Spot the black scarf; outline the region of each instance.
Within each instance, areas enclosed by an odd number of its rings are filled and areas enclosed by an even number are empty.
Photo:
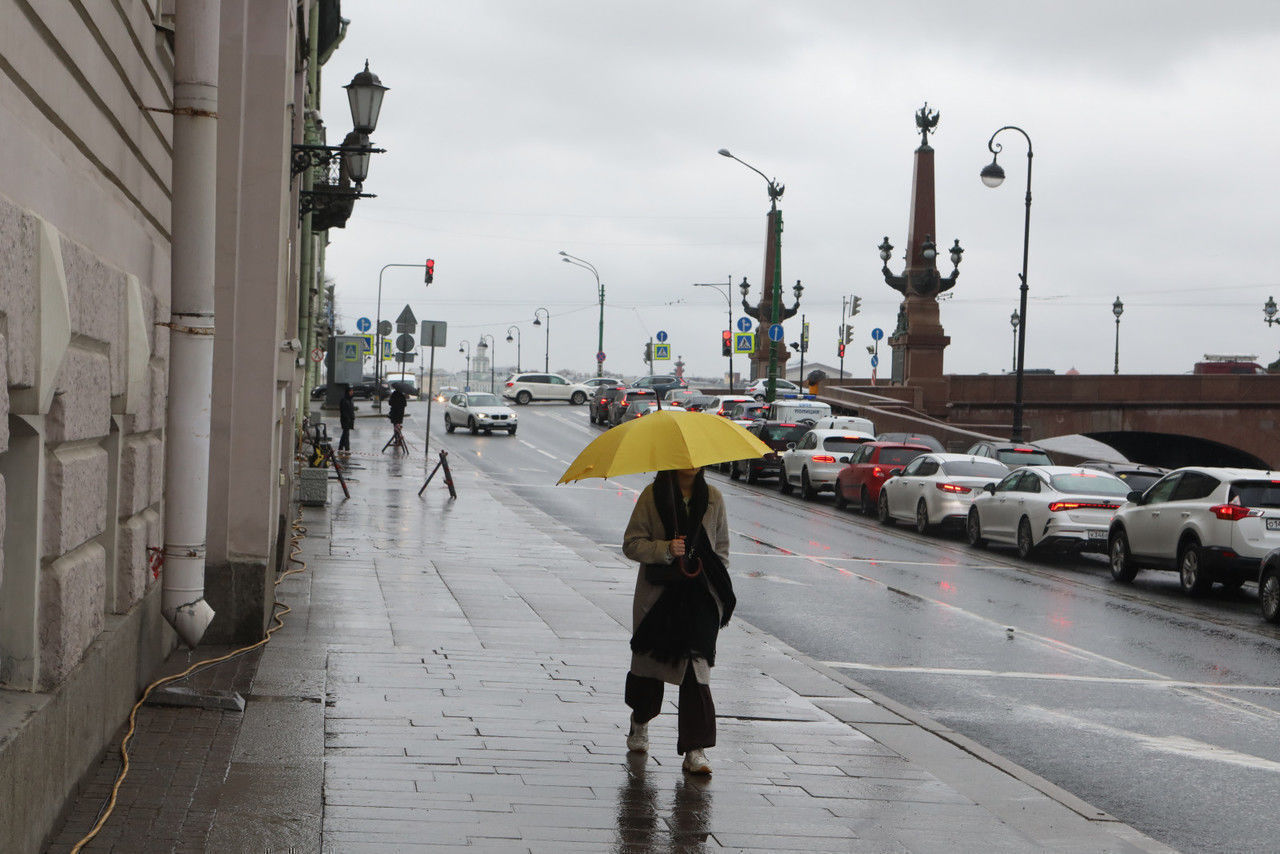
[[[676,565],[655,565],[665,579],[663,592],[642,620],[631,640],[632,652],[646,654],[660,662],[672,664],[691,656],[703,657],[713,667],[718,629],[727,623],[736,605],[736,599],[727,570],[712,547],[702,523],[709,502],[709,493],[704,474],[700,471],[695,479],[688,507],[683,502],[675,472],[659,472],[653,484],[652,494],[667,539],[686,536],[686,557],[689,566],[701,565],[701,573],[692,578],[672,570]],[[702,574],[711,585],[720,601],[724,613],[719,612]]]

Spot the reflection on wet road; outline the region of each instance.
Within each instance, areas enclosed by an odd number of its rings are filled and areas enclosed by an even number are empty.
[[[1008,551],[971,549],[956,532],[925,536],[833,508],[829,495],[813,503],[777,495],[769,481],[750,487],[714,474],[711,479],[726,495],[732,531],[732,565],[741,617],[851,677],[954,728],[1181,851],[1274,849],[1273,811],[1280,798],[1280,632],[1259,620],[1253,586],[1196,601],[1182,596],[1172,573],[1142,573],[1131,587],[1114,584],[1101,557],[1023,562]],[[555,487],[555,480],[599,429],[589,425],[585,408],[537,405],[521,408],[521,440],[503,437],[437,436],[453,453],[466,454],[532,504],[602,544],[617,544],[644,475]],[[643,780],[628,783],[642,802]]]

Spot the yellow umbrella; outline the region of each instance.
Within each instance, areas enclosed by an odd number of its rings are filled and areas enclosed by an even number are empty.
[[[608,430],[587,445],[557,482],[564,483],[592,477],[606,478],[629,474],[691,468],[731,461],[759,457],[773,450],[739,425],[725,418],[708,413],[677,410],[660,410]]]

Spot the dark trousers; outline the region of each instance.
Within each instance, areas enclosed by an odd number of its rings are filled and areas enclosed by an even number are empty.
[[[698,683],[695,678],[693,664],[689,664],[679,688],[678,703],[678,731],[677,752],[682,755],[690,750],[714,747],[716,743],[715,722],[715,712],[709,686]],[[659,679],[637,676],[629,671],[626,678],[625,695],[625,704],[633,710],[633,717],[637,723],[643,724],[656,717],[661,708],[664,692],[664,682]]]
[[[349,435],[351,428],[346,427],[342,427],[342,430],[338,446],[338,450],[350,450]]]

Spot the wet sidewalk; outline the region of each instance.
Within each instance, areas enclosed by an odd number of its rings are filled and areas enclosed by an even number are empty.
[[[675,750],[674,689],[652,725],[650,755],[627,755],[622,690],[629,653],[630,596],[637,570],[617,553],[583,538],[456,457],[450,457],[460,497],[451,502],[439,476],[417,497],[424,476],[420,439],[409,460],[378,454],[373,430],[356,433],[350,501],[331,483],[329,506],[304,512],[306,572],[283,581],[278,597],[294,609],[263,653],[234,730],[212,725],[213,751],[229,754],[224,781],[197,780],[199,815],[172,850],[376,852],[475,850],[488,852],[661,851],[985,852],[1169,850],[984,749],[819,665],[736,619],[722,632],[713,680],[719,745],[708,752],[715,771],[709,779],[685,775]],[[126,811],[115,830],[85,850],[137,851],[140,839],[121,829],[145,820]],[[143,723],[134,744],[162,737]],[[128,786],[156,787],[143,770]]]

